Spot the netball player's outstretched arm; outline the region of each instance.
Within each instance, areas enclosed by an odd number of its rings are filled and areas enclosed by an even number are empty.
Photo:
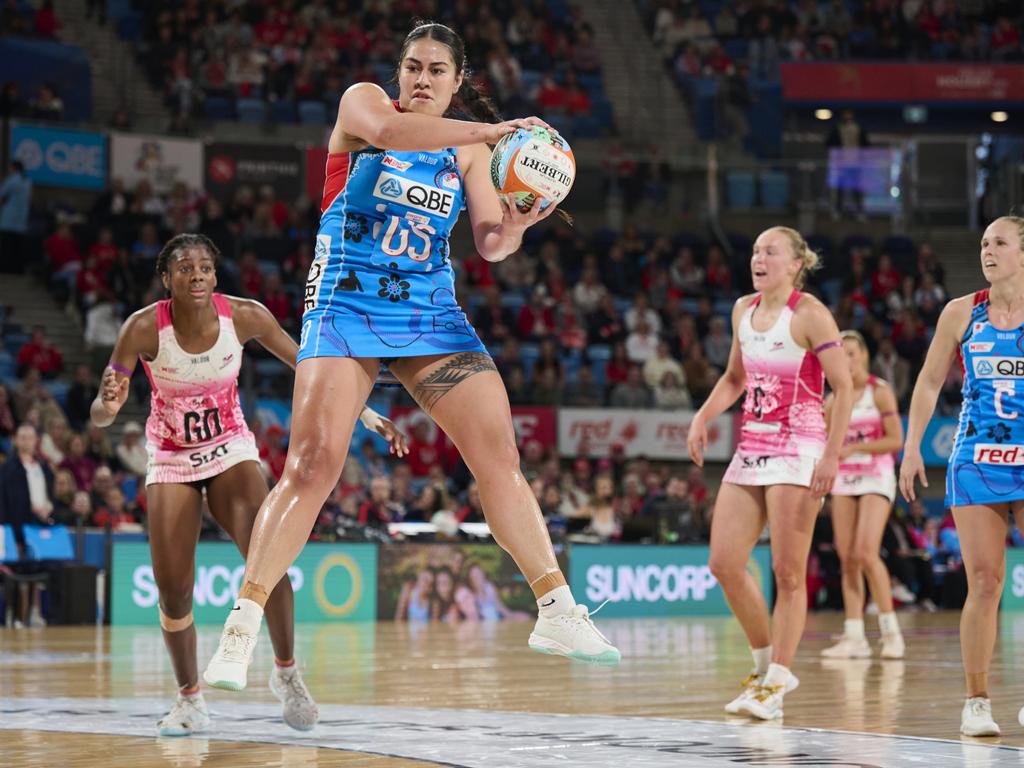
[[[433,150],[442,147],[460,147],[478,144],[496,144],[501,137],[518,129],[537,125],[548,127],[541,118],[531,117],[495,123],[484,123],[444,118],[410,112],[398,112],[386,92],[377,85],[370,83],[356,83],[344,93],[339,104],[338,118],[329,143],[329,152],[351,151],[359,145],[399,151]],[[460,75],[456,80],[455,91],[461,83]]]
[[[743,312],[747,309],[753,296],[745,296],[736,301],[732,313],[732,344],[726,369],[704,403],[692,420],[687,437],[688,451],[692,461],[702,467],[708,442],[707,423],[728,409],[743,394],[746,384],[746,378],[739,341],[739,322]]]
[[[923,365],[917,377],[910,405],[906,440],[899,476],[900,491],[906,500],[912,501],[916,498],[915,487],[915,478],[919,479],[924,487],[929,487],[920,450],[920,443],[925,429],[932,416],[940,390],[957,353],[960,338],[970,318],[972,296],[957,298],[948,303],[941,313]]]
[[[840,450],[845,439],[853,405],[853,387],[848,361],[839,341],[839,330],[831,313],[821,302],[811,297],[804,297],[798,306],[794,319],[793,333],[795,338],[804,337],[809,348],[816,353],[833,395],[824,455],[815,467],[810,487],[813,498],[822,498],[831,491],[838,469]]]
[[[128,318],[122,326],[109,362],[103,373],[99,390],[90,410],[91,421],[98,426],[107,427],[112,423],[127,399],[130,379],[139,356],[155,357],[157,350],[157,339],[155,315],[151,306],[138,311]]]
[[[268,351],[284,363],[294,370],[296,363],[298,348],[293,338],[287,333],[264,305],[254,300],[233,298],[232,303],[235,322],[243,344],[250,340],[255,340]],[[390,454],[400,457],[408,454],[408,438],[392,421],[384,417],[369,406],[365,406],[360,416],[360,420],[367,429],[381,435],[388,443]]]

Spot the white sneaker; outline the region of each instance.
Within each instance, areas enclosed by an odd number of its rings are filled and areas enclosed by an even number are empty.
[[[884,659],[902,659],[905,654],[905,643],[901,633],[882,633],[882,644],[880,656]]]
[[[775,720],[783,717],[783,698],[789,685],[788,684],[767,686],[762,682],[755,686],[750,696],[746,697],[740,704],[740,713],[744,713],[761,720]]]
[[[902,603],[911,604],[916,602],[916,595],[904,585],[901,583],[893,584],[892,591],[892,597]]]
[[[302,678],[297,666],[283,668],[275,665],[269,680],[270,689],[283,705],[283,719],[291,728],[302,731],[308,731],[315,727],[319,718],[318,708]]]
[[[542,653],[560,655],[577,660],[602,665],[612,666],[618,664],[621,657],[620,653],[596,627],[590,617],[588,607],[578,603],[570,612],[552,617],[539,616],[527,643],[532,650]]]
[[[191,696],[184,696],[179,694],[170,712],[157,722],[159,736],[187,736],[204,730],[210,725],[210,719],[206,705],[201,692]]]
[[[230,624],[225,627],[217,650],[203,674],[204,681],[212,687],[237,691],[243,690],[247,684],[247,670],[252,658],[258,637],[258,633],[249,633],[239,624]]]
[[[968,736],[999,736],[1001,732],[999,727],[994,721],[992,717],[991,703],[989,699],[980,697],[966,699],[961,716],[961,734]]]
[[[853,638],[842,634],[836,644],[826,648],[821,651],[821,656],[825,658],[868,658],[872,655],[870,646],[865,637]]]
[[[725,712],[729,714],[740,714],[744,712],[744,705],[747,700],[753,697],[761,683],[764,676],[753,672],[740,683],[743,690],[740,695],[724,706]],[[799,680],[796,676],[791,674],[785,686],[785,694],[797,688],[799,684]]]

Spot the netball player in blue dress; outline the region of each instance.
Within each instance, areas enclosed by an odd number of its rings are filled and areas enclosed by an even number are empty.
[[[952,510],[960,540],[969,588],[961,619],[960,637],[968,697],[962,710],[961,733],[971,736],[999,736],[1000,730],[993,718],[988,689],[988,672],[996,638],[998,609],[1005,575],[1005,544],[1009,510],[1024,511],[1024,418],[1024,218],[1007,215],[989,224],[981,240],[981,267],[990,288],[951,301],[943,311],[913,394],[900,480],[901,492],[909,501],[915,497],[915,478],[928,486],[919,445],[950,366],[958,358],[964,372],[963,402],[956,436],[948,464],[945,503]]]
[[[421,24],[406,37],[399,60],[399,98],[393,103],[379,86],[356,83],[344,93],[330,140],[326,185],[314,259],[305,288],[305,305],[293,401],[292,431],[284,474],[263,506],[251,539],[244,584],[226,625],[220,646],[203,676],[211,686],[243,689],[267,594],[301,550],[324,501],[335,484],[349,446],[349,435],[383,363],[452,439],[477,480],[486,518],[496,541],[510,553],[536,594],[540,616],[528,643],[532,649],[596,663],[617,664],[620,653],[596,629],[585,606],[577,605],[557,564],[538,504],[521,472],[506,390],[493,362],[456,301],[448,237],[463,207],[468,210],[476,250],[488,261],[501,261],[519,248],[524,230],[555,210],[536,205],[525,214],[498,197],[489,178],[489,146],[517,128],[545,124],[535,118],[503,122],[469,82],[462,40],[441,24]],[[446,118],[454,106],[484,122]]]

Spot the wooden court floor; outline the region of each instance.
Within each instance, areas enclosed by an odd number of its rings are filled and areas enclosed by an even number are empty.
[[[0,766],[84,768],[135,766],[368,766],[475,765],[445,753],[446,732],[432,722],[464,724],[450,729],[453,737],[476,727],[493,730],[528,713],[552,713],[576,718],[533,717],[528,723],[598,724],[648,722],[673,738],[685,738],[689,721],[717,728],[740,722],[721,711],[751,666],[744,638],[732,618],[600,620],[599,625],[624,654],[619,668],[596,668],[534,654],[525,647],[530,623],[441,625],[371,624],[299,625],[298,653],[308,685],[326,713],[327,727],[357,727],[360,717],[374,718],[366,749],[325,748],[320,729],[305,735],[276,724],[277,702],[266,687],[271,647],[263,634],[245,693],[205,692],[215,721],[207,733],[187,739],[157,739],[153,725],[169,703],[175,686],[158,627],[0,629]],[[962,743],[958,731],[962,692],[957,613],[901,614],[909,652],[903,661],[860,660],[824,661],[817,655],[841,626],[839,614],[812,614],[794,670],[802,685],[787,697],[784,728],[928,737]],[[1018,658],[1024,631],[1024,614],[1003,616],[991,682],[995,715],[1004,737],[983,743],[1024,748],[1024,727],[1017,724],[1017,709],[1024,704],[1024,666]],[[570,751],[549,764],[532,752],[513,753],[493,765],[602,764],[574,760]],[[987,758],[977,765],[1024,764],[1024,750],[978,751]],[[200,668],[216,647],[218,627],[200,627]],[[249,711],[267,719],[242,732]],[[135,706],[128,726],[119,726],[120,711]],[[876,621],[868,617],[869,635],[877,649]],[[416,749],[398,744],[422,745],[422,759],[409,759]],[[88,726],[73,725],[88,716]]]

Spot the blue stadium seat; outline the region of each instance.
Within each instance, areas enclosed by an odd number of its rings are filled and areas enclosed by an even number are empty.
[[[261,273],[264,277],[268,277],[272,275],[280,275],[280,268],[277,262],[264,259],[258,262]]]
[[[0,562],[10,562],[19,560],[17,544],[12,527],[8,525],[4,525],[0,527]]]
[[[327,122],[327,115],[324,103],[319,101],[302,101],[298,105],[299,122],[303,124],[322,125]]]
[[[761,206],[767,209],[776,210],[782,210],[789,207],[789,178],[785,173],[778,171],[765,171],[760,174],[759,181]]]
[[[240,98],[237,103],[238,118],[240,122],[254,124],[261,124],[265,122],[267,118],[267,112],[265,103],[261,99],[253,98]]]
[[[538,87],[544,74],[538,71],[526,69],[521,71],[520,80],[524,92],[528,97],[534,89]]]
[[[294,104],[286,100],[279,100],[271,103],[271,118],[272,122],[282,124],[291,124],[297,121],[296,109]]]
[[[68,394],[71,385],[66,381],[60,380],[44,381],[44,387],[51,393],[55,400],[62,408],[66,406]]]
[[[523,365],[525,375],[527,380],[532,380],[533,369],[540,355],[539,345],[532,343],[523,343],[520,347],[520,359]]]
[[[69,530],[66,526],[23,526],[26,548],[30,557],[37,560],[69,560],[74,559],[75,553]]]
[[[755,195],[754,173],[746,171],[728,171],[726,175],[726,195],[729,207],[736,209],[749,209],[754,207]]]
[[[736,62],[746,60],[749,52],[749,41],[742,38],[734,38],[725,41],[723,47],[730,59]]]
[[[234,120],[235,116],[234,103],[232,99],[228,97],[218,96],[211,96],[206,99],[204,110],[206,118],[212,120]]]
[[[572,122],[572,135],[576,138],[589,138],[593,139],[600,138],[603,132],[602,128],[604,124],[594,115],[576,117]]]
[[[502,294],[501,299],[501,306],[510,309],[514,314],[518,312],[526,302],[525,298],[520,294],[512,292],[507,292]]]

